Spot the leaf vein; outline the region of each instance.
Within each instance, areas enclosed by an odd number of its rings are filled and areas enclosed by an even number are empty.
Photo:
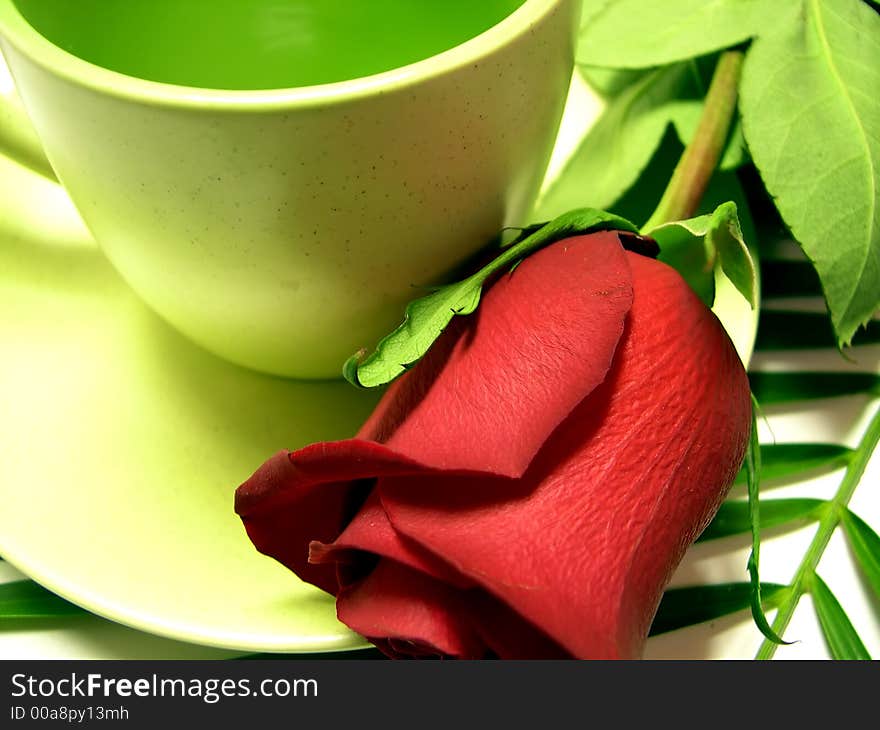
[[[865,149],[865,156],[870,168],[868,179],[870,189],[867,246],[864,251],[864,255],[858,263],[858,275],[854,280],[850,289],[849,298],[850,304],[858,290],[862,278],[867,268],[870,257],[871,243],[875,238],[874,227],[876,223],[876,172],[867,133],[846,85],[834,60],[826,30],[822,20],[818,0],[810,0],[813,15],[815,19],[815,28],[821,44],[822,49],[833,77],[840,89],[842,97],[845,101],[861,135],[861,140]]]

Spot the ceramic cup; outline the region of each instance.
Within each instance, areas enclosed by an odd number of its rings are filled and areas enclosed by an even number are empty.
[[[269,373],[304,378],[338,377],[345,359],[363,346],[369,347],[400,321],[405,303],[492,239],[503,226],[521,223],[536,195],[553,146],[570,80],[580,0],[528,0],[491,29],[443,53],[390,71],[348,81],[266,91],[235,91],[178,86],[127,76],[87,62],[52,44],[28,23],[13,0],[0,0],[0,45],[50,167],[33,148],[32,131],[17,123],[14,109],[4,110],[6,148],[17,148],[30,166],[55,172],[99,245],[128,284],[162,317],[202,347],[235,363]]]

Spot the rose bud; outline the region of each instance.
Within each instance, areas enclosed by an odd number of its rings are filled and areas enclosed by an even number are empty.
[[[639,658],[664,588],[684,553],[716,512],[743,459],[751,423],[749,386],[744,368],[720,323],[673,269],[653,259],[625,250],[616,231],[567,238],[535,253],[491,285],[475,315],[456,318],[420,362],[391,386],[357,437],[276,454],[236,491],[236,507],[256,548],[282,562],[303,579],[337,596],[337,617],[392,657]]]

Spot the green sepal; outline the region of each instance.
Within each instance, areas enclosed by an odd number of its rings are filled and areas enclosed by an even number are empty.
[[[657,241],[661,251],[659,259],[676,268],[703,301],[710,307],[714,304],[715,288],[715,270],[720,269],[747,301],[753,310],[758,307],[758,281],[756,264],[743,238],[735,202],[726,202],[718,206],[712,213],[681,221],[667,222],[645,232]]]

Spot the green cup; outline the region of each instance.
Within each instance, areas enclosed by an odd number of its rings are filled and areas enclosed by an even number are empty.
[[[552,149],[570,81],[580,0],[493,0],[496,17],[482,15],[453,30],[446,3],[434,2],[434,20],[396,29],[385,17],[370,25],[348,22],[344,48],[315,59],[272,55],[306,26],[302,12],[322,6],[317,0],[262,0],[254,2],[99,3],[95,0],[0,0],[0,45],[35,133],[10,101],[0,112],[0,146],[34,169],[58,176],[97,242],[127,283],[161,316],[202,347],[237,364],[274,374],[304,378],[337,377],[347,356],[372,344],[399,321],[405,304],[493,238],[503,226],[521,224],[539,188]],[[185,13],[163,23],[157,16],[109,17],[159,6],[210,10],[211,23],[187,25]],[[248,19],[223,15],[235,8],[260,8],[275,13]],[[393,8],[397,0],[360,6]],[[138,41],[144,52],[123,52]],[[263,35],[248,35],[250,26],[263,28]],[[327,27],[343,28],[338,17]],[[311,48],[328,48],[311,38]]]

